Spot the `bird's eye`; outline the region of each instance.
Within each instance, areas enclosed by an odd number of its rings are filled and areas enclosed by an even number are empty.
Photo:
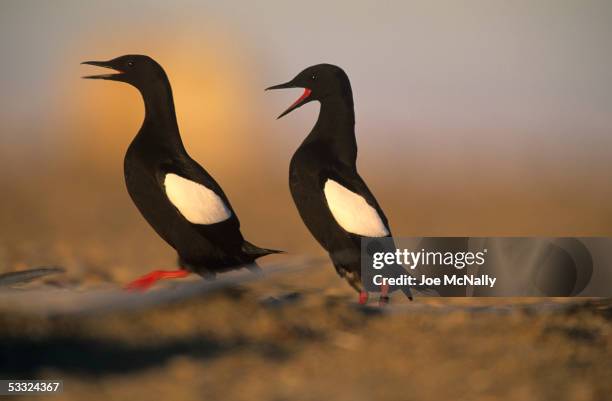
[[[134,62],[132,61],[128,61],[127,64],[129,67],[133,67],[134,66]]]
[[[316,80],[317,76],[316,74],[312,74],[311,78],[312,80]]]

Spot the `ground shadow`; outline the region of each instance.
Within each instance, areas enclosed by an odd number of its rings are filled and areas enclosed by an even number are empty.
[[[70,338],[62,336],[39,340],[16,338],[0,338],[0,377],[21,378],[34,378],[42,368],[53,368],[69,372],[88,375],[98,375],[129,372],[149,368],[165,362],[173,357],[183,355],[204,360],[212,359],[229,353],[251,351],[259,353],[266,358],[281,360],[289,356],[288,350],[270,342],[255,342],[242,338],[220,341],[201,336],[153,345],[135,346],[116,342],[79,338]]]

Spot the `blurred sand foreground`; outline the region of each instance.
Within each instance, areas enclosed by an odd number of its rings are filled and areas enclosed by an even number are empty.
[[[122,308],[79,314],[42,314],[20,309],[14,302],[0,302],[0,378],[51,378],[64,380],[64,393],[55,400],[348,400],[500,400],[605,400],[612,394],[612,303],[603,300],[419,299],[409,304],[395,294],[390,307],[382,313],[375,305],[363,309],[355,304],[356,294],[337,277],[327,262],[305,269],[285,272],[215,291],[130,310]],[[4,183],[6,194],[2,211],[1,272],[48,264],[65,266],[67,273],[28,284],[10,292],[35,305],[45,303],[37,291],[47,290],[77,295],[100,289],[114,291],[132,278],[152,269],[174,266],[175,256],[147,227],[128,200],[121,183],[121,176],[50,172],[48,176]],[[287,207],[274,209],[275,221],[264,211],[259,215],[243,205],[235,206],[242,216],[245,235],[259,246],[281,246],[293,253],[262,259],[264,266],[289,264],[301,255],[322,256],[319,249],[303,230],[286,194],[280,190],[274,196]],[[157,287],[171,293],[177,284],[169,282]],[[185,283],[198,283],[194,276]]]
[[[47,317],[15,312],[13,308],[0,307],[0,373],[4,378],[15,377],[64,379],[64,394],[53,399],[72,400],[326,400],[437,400],[441,399],[574,400],[609,400],[612,370],[612,304],[601,301],[554,302],[503,300],[418,300],[411,304],[396,303],[383,313],[375,307],[359,308],[343,288],[331,286],[315,289],[314,284],[328,282],[329,269],[319,269],[303,286],[304,274],[289,274],[282,279],[254,283],[183,301],[135,311]]]

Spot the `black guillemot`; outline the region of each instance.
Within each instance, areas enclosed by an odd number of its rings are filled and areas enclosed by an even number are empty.
[[[354,128],[355,122],[353,98],[350,82],[345,72],[339,67],[328,64],[319,64],[307,68],[290,81],[266,89],[303,88],[305,93],[277,118],[280,118],[310,101],[319,101],[321,106],[316,124],[291,158],[289,178],[290,191],[302,219],[313,236],[329,254],[338,274],[346,279],[351,286],[360,292],[359,303],[367,303],[368,294],[361,282],[361,239],[365,237],[377,238],[392,237],[387,219],[377,201],[356,169],[357,147]],[[379,302],[383,305],[388,302],[388,286],[382,286]],[[404,286],[400,289],[411,299],[410,289]],[[394,275],[403,272],[402,266],[394,266]]]
[[[170,83],[162,67],[153,59],[144,55],[125,55],[109,61],[89,61],[82,63],[112,69],[117,73],[83,77],[91,79],[102,79],[124,82],[130,84],[139,90],[144,100],[145,110],[144,122],[127,150],[124,161],[125,181],[129,195],[144,218],[163,239],[177,251],[180,270],[156,270],[128,284],[127,289],[147,289],[160,279],[184,277],[193,272],[210,279],[217,273],[244,267],[254,270],[258,269],[255,260],[260,257],[281,251],[260,248],[246,241],[241,234],[239,220],[228,199],[219,185],[208,172],[189,156],[182,142],[177,122]]]

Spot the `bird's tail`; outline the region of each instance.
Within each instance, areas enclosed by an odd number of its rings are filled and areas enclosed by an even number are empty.
[[[392,277],[399,277],[405,274],[409,274],[403,266],[397,265],[388,266],[386,270],[386,274],[390,275]],[[392,289],[392,291],[398,289],[411,301],[413,300],[413,296],[409,286],[398,286]]]
[[[284,253],[284,251],[271,249],[261,248],[256,246],[245,240],[242,246],[242,251],[248,255],[252,256],[256,259],[267,255],[274,254]]]
[[[440,296],[439,292],[433,287],[426,285],[414,285],[410,286],[404,285],[393,287],[390,289],[394,291],[398,289],[403,292],[408,299],[412,301],[413,299],[413,292],[416,292],[417,296],[424,296],[431,297]],[[410,272],[400,265],[395,265],[387,267],[386,273],[391,277],[399,277],[406,274],[414,277],[414,275]]]
[[[411,301],[413,300],[412,292],[411,292],[410,288],[406,286],[402,286],[401,289],[401,290],[406,297]]]

